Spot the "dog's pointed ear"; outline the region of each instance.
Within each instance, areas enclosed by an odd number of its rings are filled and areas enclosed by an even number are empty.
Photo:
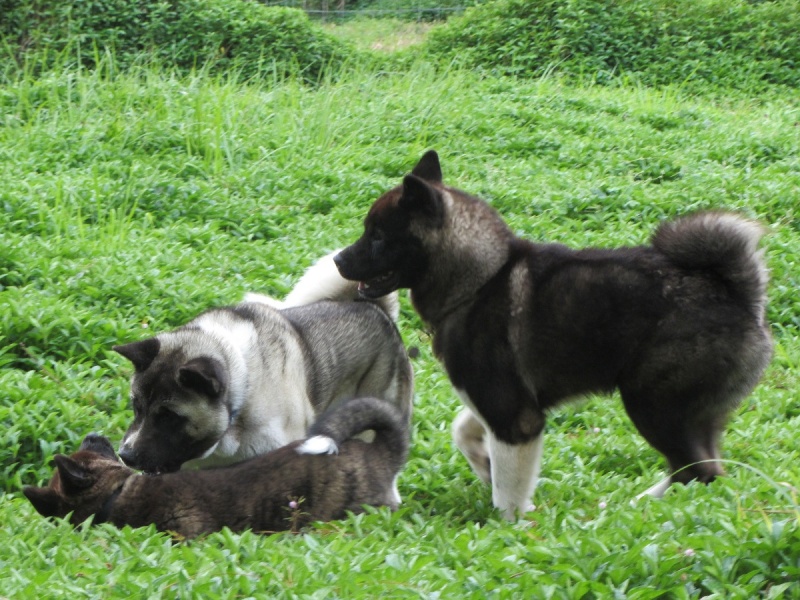
[[[146,370],[151,364],[158,354],[160,349],[160,343],[157,337],[153,337],[145,340],[114,346],[112,349],[132,362],[136,371],[139,372]]]
[[[71,494],[77,492],[87,489],[93,485],[95,478],[90,470],[83,466],[73,459],[64,455],[58,454],[54,458],[58,471],[62,487],[67,494]]]
[[[434,183],[441,183],[443,178],[438,155],[435,150],[428,150],[422,157],[412,171],[412,174],[426,181]]]
[[[62,504],[61,497],[56,490],[50,487],[46,487],[24,486],[23,493],[32,504],[38,513],[46,517],[63,517]]]
[[[79,451],[90,451],[103,456],[117,460],[118,459],[111,443],[106,437],[96,433],[89,433],[84,439],[79,447]]]
[[[209,357],[198,357],[189,361],[180,367],[178,373],[178,381],[184,387],[203,394],[211,398],[218,396],[221,392],[225,384],[224,372],[215,360]]]
[[[412,174],[407,176],[403,179],[402,190],[402,194],[399,200],[398,205],[402,208],[414,212],[419,212],[433,220],[435,225],[440,225],[443,219],[444,209],[442,197],[439,191],[417,176]]]

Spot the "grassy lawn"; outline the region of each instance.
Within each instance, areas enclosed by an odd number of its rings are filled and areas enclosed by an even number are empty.
[[[385,18],[387,19],[361,19],[338,22],[332,22],[324,24],[325,30],[342,39],[354,43],[358,48],[391,53],[419,44],[425,39],[425,34],[432,28],[432,23]]]
[[[483,78],[457,71],[442,73],[420,63],[403,73],[359,73],[312,90],[288,80],[263,88],[198,76],[179,79],[150,69],[110,76],[108,70],[15,77],[0,86],[0,549],[0,598],[250,598],[488,598],[800,598],[800,474],[800,403],[800,104],[796,95],[687,97],[677,92],[630,88],[572,88],[549,79],[536,82]],[[431,352],[429,337],[405,297],[399,324],[406,343],[421,349],[415,361],[416,407],[411,458],[399,484],[405,502],[397,513],[380,510],[310,529],[299,535],[216,534],[190,543],[177,543],[151,529],[78,528],[42,520],[22,496],[19,488],[48,479],[53,453],[73,451],[87,432],[100,431],[118,442],[132,415],[127,403],[129,364],[109,348],[183,323],[209,306],[237,302],[248,289],[282,297],[315,257],[355,240],[370,202],[404,175],[429,147],[440,151],[446,182],[487,198],[522,236],[578,246],[643,244],[659,220],[703,208],[733,209],[760,220],[769,228],[763,243],[772,272],[769,313],[776,341],[775,357],[761,384],[734,414],[723,443],[729,475],[707,487],[692,485],[671,490],[662,501],[630,499],[663,477],[663,459],[637,435],[616,398],[598,397],[556,411],[549,422],[533,523],[523,526],[504,523],[491,507],[491,492],[474,477],[450,441],[449,426],[460,404]]]

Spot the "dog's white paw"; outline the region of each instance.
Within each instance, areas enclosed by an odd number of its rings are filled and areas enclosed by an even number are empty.
[[[306,439],[301,445],[296,448],[297,454],[338,454],[338,446],[332,438],[325,436],[313,436],[313,437]]]
[[[401,497],[397,486],[397,482],[399,475],[396,475],[392,483],[391,489],[389,492],[388,497],[385,503],[393,510],[397,510],[401,503]]]
[[[534,504],[530,503],[523,507],[519,507],[515,506],[502,509],[502,513],[504,518],[509,521],[522,523],[527,521],[525,514],[535,511],[536,507]]]
[[[654,485],[638,495],[632,500],[631,505],[645,497],[651,497],[657,499],[661,499],[671,483],[671,477],[666,477]]]

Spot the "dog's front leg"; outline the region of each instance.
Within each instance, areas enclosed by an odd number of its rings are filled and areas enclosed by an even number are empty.
[[[502,511],[505,518],[513,521],[535,508],[531,501],[539,476],[543,443],[543,432],[528,442],[512,444],[501,441],[491,432],[488,433],[492,486],[492,498],[494,506]]]
[[[452,424],[452,433],[455,444],[464,455],[474,471],[483,482],[491,485],[491,472],[487,440],[487,428],[470,408],[465,407],[458,415]]]
[[[455,443],[464,454],[479,477],[492,485],[492,495],[493,505],[502,511],[505,518],[515,520],[534,508],[531,499],[537,483],[541,465],[544,417],[540,411],[529,409],[514,413],[514,417],[508,420],[513,424],[505,432],[505,439],[514,441],[502,441],[480,414],[466,391],[455,388],[465,407],[453,423],[453,435]]]

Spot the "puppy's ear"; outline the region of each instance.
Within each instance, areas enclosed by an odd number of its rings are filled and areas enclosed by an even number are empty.
[[[186,363],[178,369],[178,380],[181,385],[186,388],[213,398],[220,394],[225,384],[225,380],[224,371],[216,361],[209,357],[198,357]]]
[[[426,181],[412,174],[407,176],[403,179],[402,194],[398,204],[402,209],[420,213],[432,220],[434,225],[439,226],[443,220],[444,208],[442,198],[438,190],[429,185]]]
[[[434,183],[442,183],[442,174],[438,154],[433,150],[428,150],[422,157],[412,171],[412,174],[426,181]]]
[[[86,489],[92,486],[95,480],[90,469],[88,469],[69,457],[60,454],[53,457],[58,470],[62,487],[67,494],[72,494]]]
[[[111,442],[106,437],[96,433],[90,433],[85,437],[80,446],[79,451],[89,451],[113,459],[118,460]]]
[[[46,517],[62,517],[66,515],[61,508],[62,504],[60,495],[53,489],[49,487],[44,487],[24,486],[23,493],[27,499],[31,502],[38,513]]]
[[[139,372],[146,370],[151,364],[160,351],[160,341],[155,337],[127,344],[114,346],[112,349],[132,362],[136,371]]]

